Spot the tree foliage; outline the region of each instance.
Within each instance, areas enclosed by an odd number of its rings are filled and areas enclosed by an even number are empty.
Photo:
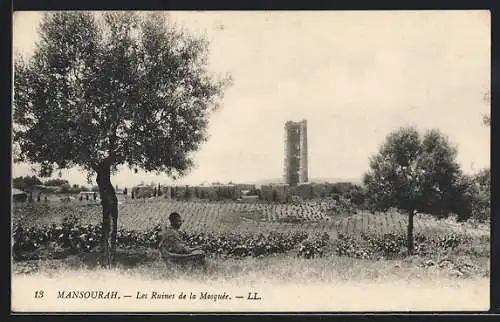
[[[376,155],[370,159],[370,170],[364,175],[364,183],[373,208],[380,210],[386,210],[391,207],[396,207],[407,212],[410,218],[408,230],[408,246],[411,253],[413,245],[413,217],[416,211],[422,211],[441,214],[450,212],[463,191],[459,189],[463,176],[456,159],[457,150],[442,133],[434,129],[427,131],[422,138],[415,127],[403,127],[389,134]]]
[[[138,14],[130,12],[107,12],[100,14],[85,12],[55,12],[45,14],[39,29],[39,39],[33,56],[26,60],[18,56],[15,61],[14,86],[14,141],[16,145],[15,160],[39,165],[40,176],[49,176],[54,169],[80,167],[88,173],[88,178],[96,174],[103,207],[103,226],[109,247],[113,248],[116,234],[117,198],[109,177],[122,165],[151,172],[162,172],[174,177],[186,174],[193,167],[192,155],[207,138],[206,131],[210,115],[217,107],[230,78],[214,76],[208,69],[208,43],[205,38],[194,36],[176,25],[163,14]]]
[[[335,182],[337,183],[330,184],[328,190],[328,195],[332,196],[333,198],[337,200],[341,197],[343,197],[349,200],[354,204],[359,207],[364,207],[365,201],[365,193],[363,189],[360,185],[355,184],[351,182]]]
[[[63,193],[68,193],[73,192],[73,190],[70,184],[66,183],[60,186],[60,192]]]
[[[464,184],[463,193],[462,193],[464,201],[460,206],[467,211],[463,219],[472,219],[473,221],[482,222],[488,221],[491,217],[491,174],[489,168],[485,168],[472,175],[466,177],[466,184]]]
[[[22,176],[14,178],[13,179],[13,187],[22,190],[30,190],[36,185],[42,185],[42,183],[40,179],[35,176]]]
[[[113,157],[112,169],[123,163],[131,167],[182,175],[193,165],[190,156],[206,138],[207,117],[216,107],[227,79],[215,79],[207,70],[207,42],[202,38],[193,37],[161,15],[152,14],[145,17],[130,13],[107,13],[97,17],[90,13],[81,12],[75,13],[59,12],[46,15],[40,27],[40,41],[31,60],[15,59],[15,82],[14,137],[20,148],[18,160],[40,163],[48,173],[55,166],[62,168],[77,166],[93,171],[108,158]]]

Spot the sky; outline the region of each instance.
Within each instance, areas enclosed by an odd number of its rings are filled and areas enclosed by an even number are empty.
[[[342,11],[182,12],[169,12],[171,17],[194,33],[205,33],[210,41],[209,69],[215,73],[231,73],[234,84],[226,90],[221,107],[210,119],[208,140],[195,155],[196,167],[185,177],[174,182],[165,175],[156,176],[142,172],[135,174],[127,169],[122,169],[112,177],[112,183],[119,186],[130,186],[142,183],[158,182],[164,184],[198,184],[204,182],[251,182],[283,176],[284,140],[284,122],[308,119],[308,143],[309,177],[359,180],[368,169],[369,157],[376,153],[387,134],[401,126],[414,125],[421,131],[436,127],[458,147],[458,160],[465,172],[470,173],[490,166],[490,129],[482,123],[482,117],[491,109],[484,95],[490,90],[490,16],[488,11],[433,11],[397,12]],[[37,39],[37,29],[42,12],[15,12],[13,22],[13,47],[26,57],[30,57]],[[62,177],[74,184],[86,184],[86,176],[78,169],[62,171]],[[13,164],[13,177],[33,174],[29,164]]]

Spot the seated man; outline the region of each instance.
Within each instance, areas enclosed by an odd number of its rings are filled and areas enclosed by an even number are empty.
[[[183,243],[181,239],[178,231],[182,224],[182,220],[180,214],[173,212],[169,216],[170,227],[164,227],[159,245],[160,251],[163,259],[174,263],[183,265],[192,264],[198,264],[205,265],[205,253],[201,250],[201,246],[194,247],[192,248]]]

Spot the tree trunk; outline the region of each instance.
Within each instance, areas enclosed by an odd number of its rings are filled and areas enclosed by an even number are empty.
[[[414,242],[413,237],[414,221],[414,217],[415,211],[412,209],[410,209],[409,212],[407,237],[407,241],[408,255],[410,255],[410,256],[414,254]]]
[[[97,172],[97,184],[98,184],[101,201],[103,217],[103,242],[106,264],[109,267],[115,264],[116,243],[118,211],[117,204],[117,199],[115,191],[110,179],[110,166],[102,165]]]

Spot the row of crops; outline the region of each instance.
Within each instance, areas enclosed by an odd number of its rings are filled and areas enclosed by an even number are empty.
[[[393,212],[373,214],[368,213],[352,214],[345,216],[329,215],[332,205],[325,201],[291,204],[238,203],[234,202],[219,203],[213,202],[182,202],[165,200],[160,202],[125,203],[119,204],[119,227],[130,230],[141,231],[151,230],[156,225],[166,223],[169,213],[177,210],[184,218],[184,228],[189,231],[200,232],[246,231],[253,232],[305,230],[303,231],[323,231],[353,235],[368,232],[375,234],[384,234],[389,233],[404,234],[407,226],[407,216]],[[63,218],[71,216],[78,218],[81,223],[96,225],[102,222],[101,205],[60,206],[35,204],[14,208],[13,219],[14,223],[20,223],[25,227],[59,224]],[[426,234],[443,234],[450,232],[478,234],[477,230],[466,231],[463,225],[453,225],[435,220],[429,220],[417,216],[414,221],[415,227],[415,232]]]
[[[161,225],[165,223],[169,213],[175,211],[180,212],[184,218],[184,237],[190,245],[202,245],[207,253],[216,256],[242,257],[247,256],[262,256],[279,253],[292,252],[307,258],[329,254],[362,258],[385,258],[398,255],[405,249],[407,217],[397,213],[374,214],[364,213],[337,218],[333,216],[328,220],[326,215],[332,205],[325,202],[281,205],[283,204],[192,202],[163,201],[161,202],[123,203],[119,205],[120,216],[119,220],[118,245],[124,248],[145,247],[156,248]],[[13,235],[14,255],[18,260],[51,256],[63,257],[72,254],[96,250],[99,246],[102,234],[100,224],[102,220],[100,205],[63,206],[43,205],[37,204],[16,208],[13,215],[14,227]],[[489,241],[489,233],[478,234],[478,230],[470,231],[459,225],[452,230],[450,225],[417,217],[415,219],[415,239],[417,252],[423,254],[444,250],[460,248],[471,251],[479,241]],[[306,219],[296,222],[280,221],[294,216]]]
[[[191,247],[202,246],[205,252],[210,256],[218,256],[239,258],[250,256],[256,257],[282,253],[297,250],[297,255],[309,258],[322,253],[330,238],[328,234],[310,234],[298,231],[285,233],[276,231],[266,234],[261,234],[226,232],[213,233],[191,232],[182,230],[181,235],[182,239]],[[18,224],[14,226],[13,235],[13,250],[14,260],[23,260],[49,258],[62,258],[79,253],[92,252],[100,247],[103,233],[101,225],[80,225],[77,219],[66,220],[60,225],[53,224],[49,226],[27,227]],[[157,224],[153,229],[145,231],[126,230],[120,229],[117,235],[117,243],[121,249],[131,249],[144,247],[157,249],[160,240],[162,228]]]
[[[337,221],[334,226],[336,231],[341,234],[352,235],[358,235],[362,233],[379,234],[385,234],[389,233],[402,234],[406,233],[408,225],[408,216],[395,212],[373,214],[367,213],[363,213],[352,215]],[[444,220],[434,219],[424,215],[417,215],[414,219],[414,231],[419,234],[432,235],[444,235],[448,233],[452,233],[468,235],[479,238],[485,237],[489,236],[489,229],[475,229],[466,223],[460,224],[454,223]]]
[[[369,259],[385,259],[405,256],[406,238],[404,234],[391,233],[381,234],[366,233],[356,234],[340,234],[334,238],[327,232],[308,232],[299,230],[286,232],[272,231],[267,233],[213,232],[195,232],[187,230],[181,232],[183,240],[190,246],[201,246],[209,256],[218,257],[244,258],[249,256],[256,257],[287,253],[300,257],[309,258],[332,255]],[[27,227],[18,224],[13,227],[13,254],[16,261],[35,259],[63,258],[80,253],[99,251],[102,237],[102,229],[100,225],[80,225],[77,220],[66,220],[60,225],[53,224],[49,226]],[[453,233],[438,235],[429,235],[417,233],[415,237],[416,254],[427,255],[442,252],[462,252],[459,254],[468,254],[478,250],[473,247],[480,241],[469,235]],[[157,225],[149,230],[141,231],[120,229],[116,238],[120,249],[134,249],[142,247],[157,249],[161,234],[161,226]],[[487,256],[488,249],[484,248],[481,256]],[[489,245],[489,240],[482,240],[483,245]]]
[[[202,229],[217,230],[221,224],[221,218],[235,217],[243,213],[256,215],[249,218],[254,221],[271,222],[287,222],[287,219],[295,219],[290,222],[321,222],[326,221],[330,218],[326,215],[327,207],[316,203],[292,204],[240,203],[234,202],[223,203],[170,201],[166,200],[159,202],[145,202],[123,203],[119,205],[120,226],[142,230],[150,228],[157,223],[164,222],[170,213],[175,211],[180,213],[183,217],[187,228],[198,230]],[[98,224],[101,220],[101,208],[99,204],[77,205],[60,205],[33,204],[15,208],[13,219],[29,223],[33,225],[59,223],[62,217],[75,214],[87,223]]]

